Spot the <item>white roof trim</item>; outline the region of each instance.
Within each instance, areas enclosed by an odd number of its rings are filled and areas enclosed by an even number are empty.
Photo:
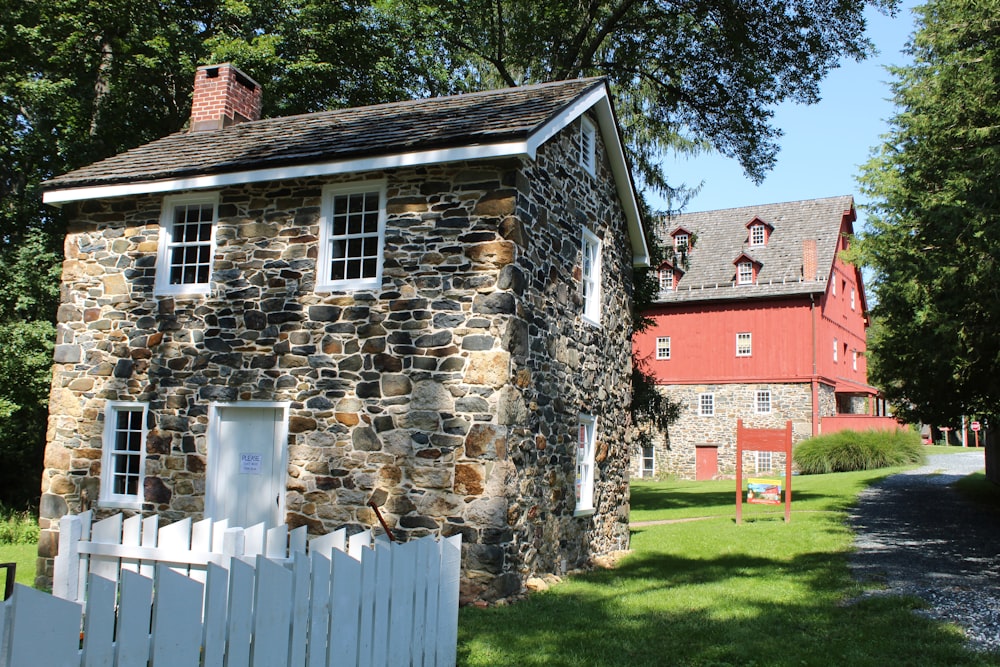
[[[92,199],[204,189],[267,181],[359,172],[459,161],[521,156],[534,159],[539,147],[591,108],[594,108],[628,226],[634,266],[649,266],[649,255],[632,177],[625,156],[606,85],[600,85],[575,100],[556,116],[524,141],[479,145],[350,159],[337,161],[242,171],[219,174],[111,185],[49,190],[43,194],[43,203],[58,204]]]
[[[54,204],[92,199],[212,188],[249,183],[386,169],[456,161],[528,155],[526,142],[509,142],[490,145],[481,145],[352,159],[330,162],[230,172],[220,174],[112,185],[50,190],[43,194],[43,202]]]

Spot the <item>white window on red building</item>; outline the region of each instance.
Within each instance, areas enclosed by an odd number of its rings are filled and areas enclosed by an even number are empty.
[[[741,357],[752,356],[752,334],[748,332],[736,333],[736,356]]]
[[[671,340],[669,336],[664,337],[657,337],[656,342],[656,360],[667,360],[671,358]]]
[[[737,266],[737,283],[741,285],[748,285],[753,283],[753,264],[749,261],[740,261]]]
[[[762,246],[766,244],[766,229],[764,224],[758,224],[760,223],[751,225],[750,230],[750,246]]]
[[[662,291],[669,291],[673,289],[674,275],[673,269],[666,268],[659,271],[659,289]]]

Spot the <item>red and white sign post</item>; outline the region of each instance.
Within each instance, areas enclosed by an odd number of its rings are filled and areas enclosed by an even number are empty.
[[[970,428],[974,432],[975,438],[975,447],[979,448],[979,439],[978,435],[981,428],[980,422],[976,421],[972,421]]]

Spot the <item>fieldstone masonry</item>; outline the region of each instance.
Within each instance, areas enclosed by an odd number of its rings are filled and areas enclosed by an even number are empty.
[[[107,400],[144,401],[150,405],[143,513],[157,513],[167,520],[202,516],[205,501],[208,407],[212,402],[290,401],[286,521],[320,535],[346,525],[351,532],[378,525],[369,500],[379,506],[395,534],[406,539],[429,534],[463,534],[463,597],[491,599],[519,592],[527,577],[583,565],[592,555],[628,548],[628,438],[626,412],[630,371],[631,252],[609,167],[601,163],[594,178],[575,165],[576,123],[541,147],[535,160],[451,164],[355,175],[228,187],[221,190],[211,294],[197,298],[153,296],[161,196],[136,196],[76,204],[66,242],[41,509],[40,579],[50,578],[60,515],[98,504],[104,407]],[[382,289],[347,293],[320,293],[314,290],[321,193],[324,184],[384,177],[389,185]],[[598,416],[594,515],[574,518],[576,417],[582,412]],[[581,230],[585,227],[602,238],[602,327],[581,321]]]

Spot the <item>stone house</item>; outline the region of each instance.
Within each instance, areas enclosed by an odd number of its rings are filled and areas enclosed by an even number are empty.
[[[660,290],[656,304],[647,313],[655,323],[635,338],[635,353],[663,390],[682,405],[681,419],[670,427],[669,446],[663,440],[633,451],[633,474],[646,477],[662,473],[700,479],[734,474],[737,419],[752,428],[783,428],[788,420],[793,421],[793,441],[841,429],[896,428],[896,421],[884,416],[884,404],[867,381],[866,352],[867,307],[861,272],[841,256],[851,242],[856,214],[852,196],[826,198],[685,214],[660,221],[656,231],[663,246],[673,249],[672,259],[659,267]],[[764,472],[784,467],[784,454],[748,453],[743,470]]]
[[[626,411],[630,372],[631,272],[647,255],[633,186],[605,81],[587,79],[258,121],[261,86],[229,64],[198,68],[190,128],[46,182],[44,201],[69,209],[42,495],[39,577],[50,577],[60,515],[77,511],[157,513],[167,520],[210,517],[239,525],[306,525],[312,534],[377,527],[376,507],[397,537],[463,534],[464,598],[509,596],[534,573],[560,572],[628,545],[628,440]]]

